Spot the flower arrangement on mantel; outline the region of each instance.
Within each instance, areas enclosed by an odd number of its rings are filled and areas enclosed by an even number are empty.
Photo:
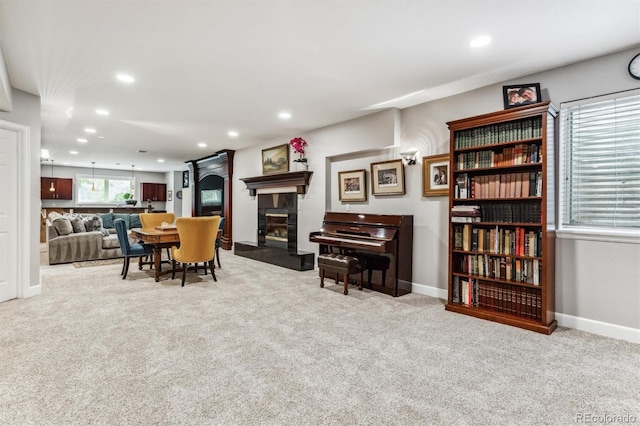
[[[305,155],[305,147],[307,146],[307,142],[301,137],[297,137],[290,140],[289,144],[293,149],[295,154],[296,153],[300,155],[297,159],[293,160],[294,162],[307,163],[307,159]]]

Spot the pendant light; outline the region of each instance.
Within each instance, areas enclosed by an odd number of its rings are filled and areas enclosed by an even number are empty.
[[[95,162],[92,162],[92,184],[91,191],[95,192],[96,191],[95,184]]]
[[[53,159],[51,159],[51,175],[52,179],[51,184],[49,190],[50,192],[54,192],[56,191],[53,178]]]
[[[135,165],[132,165],[131,182],[130,186],[131,188],[130,192],[132,200],[133,198],[134,200],[134,169]]]

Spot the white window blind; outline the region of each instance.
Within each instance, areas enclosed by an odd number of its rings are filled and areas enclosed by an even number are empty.
[[[640,89],[561,104],[560,152],[561,156],[560,209],[562,227],[580,226],[585,227],[640,229]]]

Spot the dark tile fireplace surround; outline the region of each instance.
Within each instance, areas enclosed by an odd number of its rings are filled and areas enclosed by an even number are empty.
[[[245,242],[234,242],[234,254],[298,271],[310,270],[314,269],[314,253],[297,250],[298,230],[298,193],[304,194],[311,172],[299,172],[282,174],[271,177],[275,182],[269,182],[269,176],[243,179],[251,191],[250,180],[258,179],[271,187],[278,186],[278,182],[285,182],[289,184],[293,175],[304,173],[300,176],[304,187],[297,186],[297,192],[289,192],[258,194],[258,203],[257,210],[258,218],[257,243]]]

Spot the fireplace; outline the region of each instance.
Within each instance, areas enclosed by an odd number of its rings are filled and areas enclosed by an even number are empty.
[[[311,176],[314,172],[304,171],[274,174],[240,179],[247,185],[251,197],[257,196],[257,213],[258,217],[257,242],[234,242],[234,251],[236,255],[299,271],[314,270],[314,252],[299,251],[297,247],[298,233],[298,197],[305,194]],[[274,187],[281,191],[274,194]]]
[[[297,197],[296,193],[275,193],[273,194],[262,194],[258,195],[258,245],[274,247],[293,252],[297,252]]]
[[[280,209],[267,209],[265,215],[265,220],[266,224],[265,229],[265,245],[269,245],[273,246],[286,248],[288,244],[288,232],[287,228],[288,220],[288,212]]]

